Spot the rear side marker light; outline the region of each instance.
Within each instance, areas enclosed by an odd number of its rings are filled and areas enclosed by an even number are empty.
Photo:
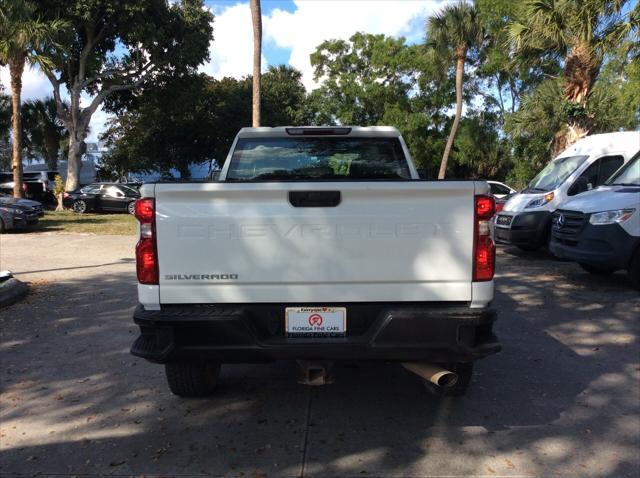
[[[475,199],[474,243],[473,282],[492,281],[495,271],[495,245],[491,237],[490,232],[489,221],[495,213],[496,208],[494,198],[490,196],[478,195]]]

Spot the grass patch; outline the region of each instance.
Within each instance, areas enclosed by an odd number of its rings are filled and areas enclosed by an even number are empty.
[[[124,213],[125,214],[78,214],[71,211],[45,211],[45,215],[39,219],[39,223],[34,228],[35,231],[44,231],[74,233],[86,233],[110,235],[132,235],[136,234],[136,220],[132,215]]]

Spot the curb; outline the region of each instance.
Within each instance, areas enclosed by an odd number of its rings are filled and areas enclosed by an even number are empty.
[[[29,289],[26,284],[14,278],[10,278],[0,284],[0,309],[8,306],[18,301],[27,295]]]

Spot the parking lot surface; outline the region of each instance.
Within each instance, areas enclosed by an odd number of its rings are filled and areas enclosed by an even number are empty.
[[[623,273],[601,278],[584,273],[576,264],[555,261],[544,253],[526,254],[511,248],[499,250],[496,301],[499,316],[496,331],[503,344],[503,352],[477,363],[473,385],[465,398],[441,399],[429,396],[418,379],[396,364],[363,364],[337,367],[334,384],[313,389],[296,383],[297,371],[294,363],[224,366],[217,396],[207,400],[186,400],[171,396],[165,384],[163,368],[131,356],[128,349],[137,332],[130,318],[136,301],[133,251],[134,237],[57,234],[11,234],[0,236],[0,269],[11,269],[20,280],[31,282],[32,293],[22,302],[0,311],[0,474],[16,474],[148,474],[167,475],[392,477],[477,476],[636,476],[640,475],[640,297]]]

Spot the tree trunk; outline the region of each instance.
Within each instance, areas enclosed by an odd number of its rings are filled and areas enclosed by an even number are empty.
[[[83,150],[84,140],[86,136],[86,128],[73,128],[77,131],[70,131],[67,171],[67,177],[65,185],[65,191],[73,191],[78,189],[81,167],[81,161]]]
[[[455,116],[446,145],[443,155],[439,172],[438,179],[443,179],[445,178],[448,159],[450,154],[461,117],[462,109],[462,89],[464,66],[466,55],[466,49],[460,48],[457,49],[456,60],[456,107]]]
[[[64,211],[63,198],[64,200],[64,193],[59,193],[56,198],[57,202],[57,205],[55,211]]]
[[[261,53],[262,31],[261,11],[260,0],[250,0],[250,4],[252,17],[253,31],[253,95],[252,118],[252,127],[259,127],[261,122],[260,114],[261,104],[260,106],[261,84]]]
[[[51,133],[47,134],[45,132],[45,147],[47,168],[50,170],[57,170],[57,166],[58,156],[60,144],[59,140],[56,134]]]
[[[563,129],[556,134],[552,142],[552,153],[554,157],[580,139],[588,135],[593,125],[594,119],[588,110],[588,101],[602,63],[589,44],[583,43],[573,47],[565,59],[564,74],[565,78],[564,91],[565,101],[572,105],[567,123]]]
[[[12,90],[12,132],[13,136],[12,153],[12,168],[14,184],[13,196],[19,198],[24,197],[23,186],[22,144],[21,104],[21,94],[22,82],[21,80],[25,64],[25,57],[21,56],[9,62],[11,88]]]

